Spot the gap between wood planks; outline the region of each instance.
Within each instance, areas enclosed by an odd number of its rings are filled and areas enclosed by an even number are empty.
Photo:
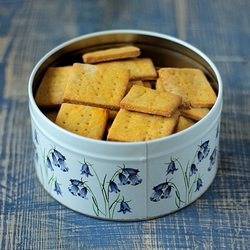
[[[186,40],[186,24],[187,8],[186,1],[181,0],[178,0],[174,1],[174,3],[176,16],[177,28],[178,37],[183,40]]]

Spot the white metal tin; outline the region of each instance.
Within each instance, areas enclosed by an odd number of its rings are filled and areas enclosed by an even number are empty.
[[[196,48],[189,44],[173,37],[157,33],[137,30],[112,30],[89,34],[71,40],[58,46],[45,55],[37,64],[31,74],[29,81],[29,105],[31,118],[34,147],[35,166],[39,180],[48,193],[62,204],[74,210],[87,215],[105,219],[118,220],[137,220],[148,219],[165,215],[178,210],[192,203],[206,191],[212,182],[216,174],[218,165],[219,131],[222,106],[222,82],[218,70],[208,57]],[[34,100],[34,93],[46,68],[52,65],[66,65],[79,59],[82,52],[119,45],[130,43],[138,45],[142,50],[144,55],[152,58],[157,66],[190,67],[196,67],[202,69],[207,75],[217,92],[217,101],[206,117],[191,127],[183,131],[167,137],[145,142],[123,143],[102,141],[78,136],[59,127],[44,116],[37,106]]]

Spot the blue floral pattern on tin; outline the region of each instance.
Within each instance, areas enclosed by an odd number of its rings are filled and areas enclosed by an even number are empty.
[[[46,157],[47,167],[52,171],[54,171],[54,167],[58,168],[62,171],[64,172],[68,172],[69,170],[69,169],[66,163],[66,157],[56,149],[55,148],[51,148],[53,149],[50,149]]]
[[[82,164],[80,172],[81,175],[85,175],[86,177],[93,176],[93,174],[91,174],[89,167],[91,164],[86,162],[84,158],[84,162],[82,163],[80,164]]]
[[[68,189],[71,194],[75,196],[79,196],[83,198],[88,199],[89,196],[92,201],[92,206],[94,213],[98,216],[102,215],[107,218],[113,218],[115,212],[124,214],[128,212],[132,213],[132,209],[129,205],[130,201],[126,200],[122,193],[122,187],[125,185],[133,187],[138,185],[142,183],[142,180],[139,175],[140,170],[133,168],[128,168],[124,165],[116,170],[110,178],[106,174],[102,180],[101,180],[94,168],[92,164],[84,160],[84,163],[81,163],[80,172],[82,176],[81,180],[75,179],[70,179],[70,184]],[[95,178],[100,187],[99,191],[103,200],[103,201],[96,200],[97,194],[94,193],[88,181],[89,178]],[[115,209],[119,204],[120,206],[119,210]]]
[[[164,199],[169,199],[170,197],[174,197],[175,204],[177,208],[189,204],[192,199],[193,192],[199,192],[202,188],[204,186],[204,182],[199,170],[202,166],[205,159],[209,157],[209,166],[207,170],[211,171],[212,167],[215,163],[216,159],[216,153],[218,151],[214,148],[211,154],[210,141],[206,140],[199,145],[195,153],[194,152],[193,160],[184,167],[180,161],[176,158],[171,157],[170,162],[166,163],[166,179],[158,184],[152,188],[153,192],[150,197],[150,201],[154,202],[158,202]],[[180,192],[181,188],[176,185],[178,184],[173,181],[176,173],[180,172],[183,177],[185,188],[185,194]],[[218,136],[218,128],[216,134],[216,139]]]
[[[172,189],[171,183],[165,182],[159,184],[158,185],[153,187],[154,192],[150,198],[151,201],[156,202],[160,201],[160,199],[166,199],[170,196]]]
[[[52,190],[58,195],[62,196],[62,191],[60,186],[62,185],[59,183],[58,183],[57,179],[54,175],[54,173],[49,180],[48,183],[48,184],[52,186],[53,188]]]
[[[131,212],[131,209],[128,204],[128,202],[124,201],[124,198],[120,203],[120,208],[118,212],[120,213],[121,211],[124,215],[125,214],[128,212],[132,213]]]
[[[196,182],[196,187],[195,192],[201,190],[199,189],[203,186],[203,182],[201,178],[198,178]]]
[[[208,166],[208,171],[211,171],[214,164],[215,164],[217,154],[217,150],[215,147],[213,151],[212,153],[212,155],[211,153],[209,160],[210,158],[209,168]]]
[[[179,170],[177,169],[174,161],[172,159],[169,164],[168,162],[168,166],[166,171],[166,175],[171,174],[173,175],[175,171]]]
[[[92,164],[85,160],[85,157],[83,162],[78,162],[81,164],[80,171],[81,179],[69,179],[70,183],[67,189],[74,196],[82,198],[86,200],[91,199],[94,213],[98,216],[102,215],[107,218],[113,218],[115,212],[124,214],[128,213],[132,213],[132,209],[129,205],[130,200],[125,200],[125,198],[122,194],[122,189],[118,186],[136,186],[142,183],[142,180],[139,175],[140,169],[129,168],[124,165],[116,170],[109,179],[106,173],[102,181],[100,179]],[[63,194],[61,186],[57,179],[55,170],[58,169],[64,172],[68,172],[69,168],[66,161],[66,156],[54,147],[49,149],[47,155],[44,150],[43,156],[45,165],[47,170],[47,174],[52,173],[52,175],[49,179],[48,184],[56,195],[62,196]],[[95,177],[99,185],[103,200],[103,202],[98,201],[87,179]],[[34,130],[34,141],[38,146],[38,134],[36,130]],[[103,203],[105,207],[100,207]],[[37,151],[36,144],[34,149]],[[119,209],[116,208],[119,204]]]
[[[69,184],[66,188],[71,195],[90,201],[92,204],[92,209],[96,216],[100,216],[108,218],[113,218],[115,213],[119,213],[124,214],[133,212],[131,200],[126,200],[123,191],[124,186],[133,189],[143,181],[139,174],[141,170],[134,168],[128,167],[124,165],[120,167],[109,177],[106,173],[101,180],[93,165],[84,159],[83,162],[79,162],[80,164],[79,170],[81,178],[77,180],[73,178],[69,179]],[[209,164],[207,171],[211,171],[216,162],[217,156],[217,147],[211,149],[210,140],[206,140],[196,147],[197,148],[192,160],[187,163],[186,168],[177,158],[171,157],[169,162],[165,163],[165,179],[154,186],[153,185],[151,197],[150,195],[149,200],[156,203],[165,200],[174,199],[176,207],[179,208],[190,203],[193,194],[201,191],[204,185],[204,180],[200,170],[206,158]],[[50,172],[52,175],[47,183],[51,186],[52,193],[53,191],[57,197],[63,196],[63,185],[59,183],[56,174],[57,169],[63,172],[68,172],[69,168],[66,160],[66,156],[59,150],[52,146],[47,153],[43,152],[44,165],[47,170],[47,176]],[[35,150],[35,154],[38,159],[38,152],[40,141],[39,135],[35,129],[33,135]],[[182,174],[185,187],[185,192],[181,189],[180,184],[174,181],[176,174]],[[101,194],[102,200],[97,200],[98,195],[92,191],[98,192],[97,188],[92,190],[91,183],[99,184],[99,194]],[[219,135],[219,125],[216,132],[216,139]],[[94,182],[89,180],[95,178]]]
[[[58,183],[57,180],[55,180],[54,185],[54,190],[57,194],[58,195],[62,195],[62,192],[60,186],[61,184]]]

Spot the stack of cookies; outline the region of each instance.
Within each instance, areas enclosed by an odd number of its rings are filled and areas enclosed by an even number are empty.
[[[156,68],[150,58],[141,57],[141,50],[134,46],[123,46],[125,47],[114,48],[86,53],[82,56],[83,61],[69,66],[48,68],[38,88],[35,98],[37,104],[43,111],[45,115],[59,126],[69,131],[82,136],[103,140],[129,142],[145,141],[167,136],[180,131],[192,125],[204,117],[216,101],[216,94],[203,72],[199,69],[183,68]]]

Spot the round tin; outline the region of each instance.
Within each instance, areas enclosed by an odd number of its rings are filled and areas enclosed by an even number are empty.
[[[83,214],[99,218],[115,220],[140,220],[158,217],[178,210],[188,205],[197,199],[208,189],[216,174],[218,165],[219,135],[220,120],[222,107],[222,82],[218,70],[208,57],[196,48],[189,44],[173,37],[158,33],[136,30],[111,30],[81,36],[64,43],[53,49],[40,60],[32,71],[29,81],[29,107],[30,111],[34,146],[34,158],[36,170],[39,180],[48,193],[59,202],[68,207]],[[152,58],[156,66],[175,67],[194,67],[203,70],[217,93],[217,98],[216,102],[208,114],[201,120],[191,127],[180,132],[166,137],[149,141],[128,143],[96,140],[79,136],[63,129],[52,122],[43,114],[34,101],[34,94],[43,74],[49,66],[67,65],[81,61],[81,55],[85,52],[117,46],[126,44],[133,44],[141,48],[143,56]]]

